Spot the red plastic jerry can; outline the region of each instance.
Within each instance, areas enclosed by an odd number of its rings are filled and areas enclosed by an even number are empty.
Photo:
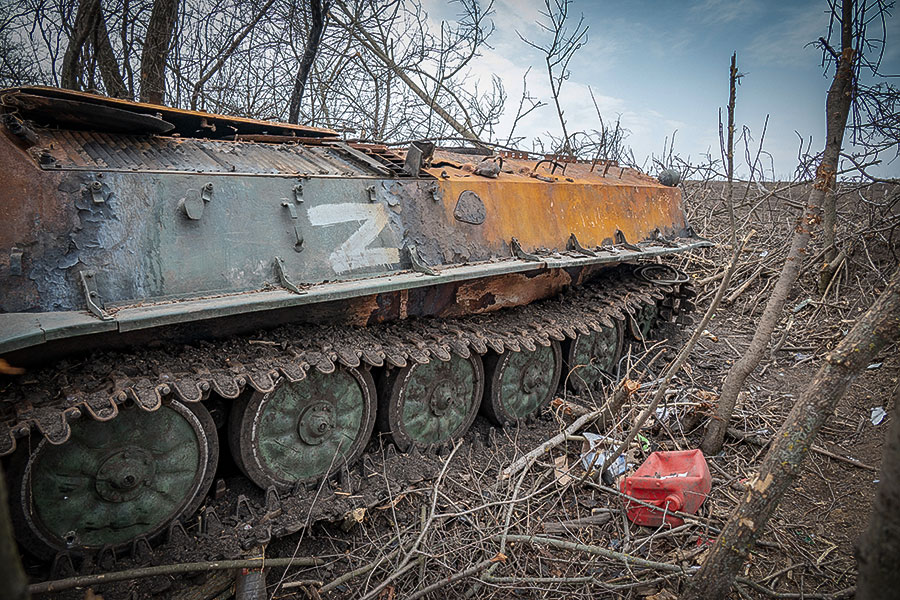
[[[653,452],[633,475],[623,479],[619,489],[626,495],[660,508],[656,509],[625,499],[627,515],[632,522],[640,525],[657,526],[663,524],[663,517],[671,527],[683,525],[683,519],[671,515],[672,510],[692,514],[696,512],[705,500],[711,489],[711,478],[704,455],[699,449],[690,451]]]

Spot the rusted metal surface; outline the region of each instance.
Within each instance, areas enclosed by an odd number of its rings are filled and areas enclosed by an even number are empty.
[[[401,320],[411,317],[423,318],[434,317],[444,318],[486,313],[522,305],[553,296],[570,286],[581,284],[586,274],[596,270],[589,267],[570,269],[557,268],[539,272],[515,273],[476,279],[470,279],[423,287],[413,287],[356,298],[313,304],[303,317],[293,320],[311,323],[326,321],[341,322],[356,326],[365,326]]]
[[[275,143],[240,142],[156,136],[137,136],[67,130],[43,130],[40,135],[40,144],[47,149],[54,162],[46,164],[45,169],[200,173],[238,175],[245,174],[270,175],[363,177],[376,175],[371,167],[330,146]]]
[[[74,230],[78,225],[76,217],[65,202],[60,202],[60,196],[73,186],[70,175],[63,173],[46,174],[41,172],[33,160],[17,143],[6,130],[0,130],[0,163],[3,167],[3,184],[0,188],[0,312],[19,312],[39,310],[58,310],[62,308],[43,304],[39,288],[39,280],[57,288],[66,288],[75,284],[74,278],[69,278],[68,270],[76,265],[66,258],[66,249],[60,248],[58,237],[61,232]]]
[[[82,129],[91,129],[99,127],[108,132],[162,134],[170,132],[175,129],[175,125],[164,120],[158,116],[150,114],[144,114],[103,105],[91,104],[79,100],[65,99],[53,99],[20,92],[10,95],[4,100],[7,104],[16,108],[18,112],[26,114],[32,119],[39,121],[51,121],[58,125]]]
[[[38,86],[0,90],[0,97],[9,98],[5,103],[15,105],[15,96],[27,96],[33,104],[40,98],[41,115],[46,119],[52,118],[52,109],[73,111],[72,118],[86,120],[92,117],[89,107],[93,105],[153,116],[173,124],[176,128],[171,132],[190,137],[225,138],[237,133],[250,134],[265,134],[336,138],[338,133],[329,129],[266,121],[236,116],[229,116],[174,108],[107,97],[83,92]],[[96,118],[90,121],[92,128],[103,130],[104,122]],[[54,105],[53,99],[60,99],[61,103]],[[69,115],[60,115],[63,120]]]
[[[506,157],[491,159],[492,169],[478,169],[473,155],[436,151],[429,168],[415,176],[401,175],[404,157],[379,146],[328,140],[284,143],[294,133],[308,140],[315,130],[262,128],[265,122],[221,117],[228,126],[255,141],[209,139],[209,127],[199,127],[197,138],[124,134],[45,127],[33,122],[7,122],[0,140],[0,159],[13,166],[0,193],[0,274],[0,354],[59,339],[113,331],[124,332],[247,315],[261,323],[270,312],[327,313],[344,323],[371,323],[416,316],[456,316],[530,303],[573,285],[572,274],[637,258],[679,252],[704,242],[690,238],[677,191],[635,171],[588,164]],[[161,116],[173,121],[200,118],[200,113],[173,110]],[[89,101],[140,112],[145,106],[95,98]],[[42,100],[51,107],[56,91],[43,90]],[[9,102],[4,110],[19,110]]]
[[[0,314],[0,330],[6,334],[0,343],[0,353],[13,353],[10,357],[16,364],[32,364],[71,352],[84,352],[92,349],[119,348],[153,342],[185,343],[199,338],[223,337],[292,322],[335,323],[362,326],[400,320],[409,317],[449,316],[463,314],[462,306],[474,313],[491,312],[532,299],[541,298],[580,284],[591,275],[613,264],[683,251],[691,246],[672,247],[643,244],[641,253],[613,249],[597,251],[593,256],[580,256],[576,253],[545,257],[541,263],[510,259],[502,261],[444,268],[434,278],[407,271],[386,277],[369,278],[360,281],[328,282],[306,287],[301,295],[282,290],[270,290],[125,306],[112,309],[114,319],[104,322],[83,311]]]
[[[666,237],[685,236],[686,228],[679,189],[661,185],[654,179],[631,170],[615,169],[604,177],[601,170],[592,172],[587,163],[566,163],[564,172],[548,163],[537,165],[538,160],[506,159],[497,179],[475,176],[469,157],[436,151],[434,166],[427,171],[438,178],[445,219],[465,211],[476,196],[482,204],[485,216],[482,224],[475,226],[460,225],[459,231],[468,246],[484,241],[497,253],[507,247],[510,239],[515,236],[526,251],[540,248],[565,249],[564,243],[573,233],[584,246],[612,245],[617,228],[631,242],[646,240],[656,228]]]

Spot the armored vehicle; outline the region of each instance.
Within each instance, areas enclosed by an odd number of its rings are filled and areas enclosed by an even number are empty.
[[[499,426],[524,419],[547,404],[564,378],[585,390],[615,368],[625,335],[643,336],[656,318],[670,319],[690,307],[688,279],[656,259],[705,244],[686,224],[678,188],[612,162],[441,148],[419,141],[402,150],[345,140],[330,130],[168,108],[55,89],[32,87],[3,90],[0,141],[0,368],[0,435],[19,542],[40,558],[133,548],[194,514],[210,491],[219,458],[227,453],[251,482],[282,502],[356,460],[377,431],[402,451],[438,446],[461,437],[479,413]]]

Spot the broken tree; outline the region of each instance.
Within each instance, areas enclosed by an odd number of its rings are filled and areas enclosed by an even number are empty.
[[[841,58],[827,96],[826,107],[826,142],[822,159],[817,170],[816,180],[805,208],[796,223],[790,249],[772,293],[767,303],[749,347],[730,369],[723,384],[716,414],[710,422],[701,447],[706,454],[713,455],[721,451],[725,435],[740,392],[746,380],[759,364],[768,346],[775,328],[781,316],[784,305],[797,279],[810,241],[812,230],[819,223],[822,203],[827,193],[834,185],[845,130],[852,99],[853,86],[852,82],[855,51],[852,46],[853,0],[844,0],[842,4],[842,45]]]
[[[723,529],[710,553],[682,596],[682,600],[714,600],[726,597],[736,576],[784,494],[795,483],[813,441],[849,385],[884,347],[900,338],[900,268],[892,276],[890,283],[872,307],[858,321],[851,331],[825,359],[824,363],[775,436],[771,447],[757,473],[750,481],[746,493]]]
[[[870,515],[868,528],[861,538],[857,554],[858,568],[857,600],[874,600],[883,597],[883,590],[893,589],[900,590],[900,571],[896,567],[896,561],[900,553],[900,488],[900,386],[895,393],[893,414],[883,453],[881,470],[877,494]]]

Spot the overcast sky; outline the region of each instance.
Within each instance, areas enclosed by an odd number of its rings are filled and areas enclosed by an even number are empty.
[[[696,162],[708,151],[719,157],[717,110],[727,104],[730,53],[737,51],[739,71],[745,75],[738,89],[736,124],[749,126],[757,142],[767,114],[770,118],[764,148],[771,154],[776,177],[788,178],[795,168],[800,135],[813,138],[813,150],[821,151],[824,137],[824,101],[831,78],[823,75],[820,51],[809,45],[828,30],[828,9],[826,0],[637,0],[603,1],[575,0],[569,14],[575,21],[583,13],[589,27],[588,40],[570,64],[571,78],[563,87],[562,102],[569,131],[596,128],[598,124],[588,88],[592,89],[607,122],[619,116],[630,133],[628,141],[639,163],[652,153],[661,154],[665,138],[677,130],[675,151]],[[528,79],[530,91],[551,104],[533,113],[517,128],[517,135],[560,134],[559,125],[551,101],[543,57],[520,41],[517,32],[537,41],[547,38],[534,22],[542,18],[543,0],[494,0],[496,33],[489,40],[492,46],[472,64],[473,76],[488,79],[493,72],[502,78],[509,97],[498,137],[505,138],[519,102],[522,76],[529,66],[533,67]],[[882,72],[900,75],[900,18],[895,14],[888,20],[886,49]],[[451,18],[458,7],[439,0],[427,1],[433,19]],[[900,159],[880,170],[882,174],[900,175]]]

